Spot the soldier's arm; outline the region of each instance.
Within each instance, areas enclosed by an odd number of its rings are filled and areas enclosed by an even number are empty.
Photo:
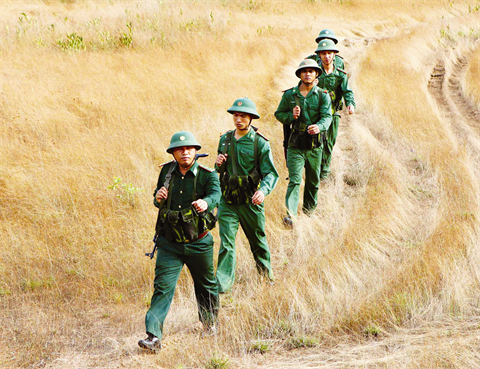
[[[207,179],[206,177],[205,189],[206,195],[202,198],[207,202],[208,206],[208,211],[212,211],[218,204],[220,202],[221,194],[220,184],[217,172],[213,171],[214,172],[206,172]]]
[[[286,91],[283,95],[276,112],[275,111],[275,116],[277,120],[278,120],[282,123],[288,125],[292,124],[295,120],[294,119],[292,110],[290,107],[290,102],[289,104],[290,99],[294,99],[293,98],[289,92],[290,91]]]
[[[279,175],[274,165],[273,158],[271,151],[269,142],[265,142],[265,144],[261,150],[260,161],[260,169],[262,177],[262,180],[259,188],[264,194],[266,196],[272,192],[278,181]]]
[[[332,104],[331,100],[330,95],[322,90],[321,93],[320,97],[321,97],[319,106],[320,112],[320,120],[315,123],[319,126],[320,132],[328,130],[332,121]]]
[[[345,74],[342,79],[341,88],[342,92],[342,96],[344,99],[347,106],[351,105],[355,107],[356,107],[354,99],[354,94],[351,88],[350,87],[347,75]]]

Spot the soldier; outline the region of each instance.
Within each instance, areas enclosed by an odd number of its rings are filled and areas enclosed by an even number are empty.
[[[216,167],[220,174],[220,180],[222,192],[218,213],[220,237],[221,241],[218,260],[217,275],[220,293],[224,293],[230,290],[234,282],[235,276],[236,256],[235,241],[239,223],[242,228],[249,242],[258,272],[272,281],[274,277],[271,265],[270,254],[265,232],[265,222],[264,199],[274,188],[278,180],[278,174],[274,165],[273,159],[268,140],[251,125],[252,119],[259,119],[255,104],[250,98],[240,98],[233,103],[232,107],[227,110],[233,117],[235,128],[221,136],[218,148],[218,155],[216,159]]]
[[[156,230],[156,244],[158,251],[155,270],[154,291],[149,309],[145,319],[147,338],[138,342],[141,348],[152,351],[160,350],[164,322],[172,301],[176,284],[184,264],[186,264],[193,278],[198,308],[199,317],[207,333],[214,333],[216,329],[219,301],[217,281],[214,274],[213,253],[213,238],[209,231],[214,227],[216,219],[212,212],[217,205],[221,195],[218,177],[214,170],[198,164],[196,160],[196,152],[202,148],[191,132],[182,131],[173,135],[167,150],[175,159],[163,165],[154,194],[154,205],[159,208]]]
[[[316,86],[315,81],[321,71],[321,69],[314,60],[307,59],[302,61],[296,71],[296,75],[301,80],[297,86],[285,91],[275,114],[276,118],[285,125],[291,127],[291,132],[288,140],[287,163],[289,174],[289,182],[286,195],[287,216],[283,220],[287,227],[293,227],[293,220],[296,216],[299,200],[299,195],[303,169],[305,167],[305,185],[302,211],[309,214],[317,207],[317,196],[320,178],[322,151],[322,136],[330,126],[332,118],[331,113],[331,100],[329,94]]]
[[[332,40],[336,45],[338,42],[338,40],[335,35],[333,31],[328,29],[325,29],[321,31],[319,35],[315,40],[317,44],[321,41],[325,39],[329,39]],[[335,56],[334,63],[336,67],[341,69],[345,69],[344,61],[342,56],[341,56],[337,54]],[[319,56],[315,53],[307,57],[307,59],[311,59],[316,61],[319,66],[321,65],[321,60]]]
[[[320,42],[316,50],[317,54],[321,60],[321,68],[322,72],[318,79],[318,87],[329,91],[332,101],[332,110],[333,118],[332,123],[325,137],[325,141],[322,160],[321,179],[325,179],[329,176],[332,152],[335,144],[338,131],[340,116],[338,112],[341,108],[342,104],[342,97],[345,101],[346,107],[348,114],[353,114],[355,109],[354,95],[349,85],[347,73],[342,69],[337,67],[334,62],[334,59],[339,50],[331,39],[325,39]]]

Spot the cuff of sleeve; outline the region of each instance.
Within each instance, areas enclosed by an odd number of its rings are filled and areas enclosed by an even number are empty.
[[[262,191],[265,197],[270,193],[267,187],[266,186],[262,186],[262,184],[259,189],[261,191]]]

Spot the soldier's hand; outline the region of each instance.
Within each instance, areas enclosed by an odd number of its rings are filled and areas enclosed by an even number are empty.
[[[319,134],[320,132],[320,130],[318,126],[319,125],[313,124],[309,126],[308,127],[308,133],[311,135]]]
[[[221,166],[223,163],[223,162],[227,160],[227,158],[228,154],[219,154],[216,159],[215,163],[217,166]]]
[[[293,115],[294,119],[298,119],[298,116],[299,118],[301,111],[301,109],[298,105],[293,108]]]
[[[167,191],[166,187],[161,187],[157,192],[155,197],[157,201],[158,202],[159,202],[163,199],[166,199],[168,196],[168,189]]]
[[[252,198],[252,202],[255,206],[256,205],[262,204],[265,198],[265,197],[264,193],[260,190],[257,190],[254,194]]]
[[[196,211],[200,213],[203,212],[208,209],[208,204],[205,200],[201,199],[199,199],[193,202],[192,203],[192,204],[196,210]]]
[[[354,114],[354,111],[355,109],[353,105],[349,105],[348,107],[347,105],[347,112],[350,114]]]

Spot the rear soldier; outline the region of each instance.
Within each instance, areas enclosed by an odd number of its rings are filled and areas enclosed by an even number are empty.
[[[322,155],[322,138],[329,127],[332,119],[331,112],[331,100],[329,94],[315,85],[315,81],[321,71],[321,69],[315,61],[307,59],[302,61],[296,71],[296,75],[301,79],[299,85],[284,92],[281,101],[275,114],[276,118],[285,126],[291,127],[291,132],[288,139],[287,164],[289,175],[289,182],[286,195],[287,216],[283,220],[285,226],[292,227],[297,212],[303,168],[305,168],[305,185],[302,211],[307,214],[311,213],[317,207],[317,195],[319,187]]]
[[[198,164],[195,158],[197,151],[202,149],[192,133],[182,130],[172,136],[167,152],[173,155],[174,160],[163,165],[154,194],[154,205],[159,207],[155,241],[158,250],[156,262],[154,288],[151,304],[145,319],[147,338],[138,342],[141,348],[155,352],[161,348],[160,342],[163,334],[163,324],[171,304],[177,281],[185,263],[193,278],[198,309],[199,319],[203,323],[206,333],[215,333],[219,303],[217,282],[214,274],[213,253],[213,238],[209,231],[215,224],[214,209],[217,205],[221,195],[218,177],[215,171]]]
[[[219,293],[225,293],[231,289],[235,280],[236,254],[235,240],[239,224],[242,228],[248,240],[259,273],[273,282],[274,277],[271,265],[270,254],[265,232],[265,222],[264,199],[274,188],[278,180],[278,174],[274,165],[268,140],[251,125],[252,119],[259,119],[255,104],[250,98],[239,98],[233,104],[227,111],[233,115],[234,129],[221,136],[218,148],[218,155],[216,159],[216,166],[219,173],[222,192],[218,213],[220,237],[221,241],[218,259],[217,277],[219,286]]]
[[[343,98],[347,107],[346,109],[349,114],[353,114],[355,109],[354,95],[349,85],[347,73],[342,69],[337,67],[334,62],[335,57],[339,50],[333,41],[329,39],[323,39],[318,46],[316,52],[321,61],[321,68],[322,72],[318,79],[318,87],[328,91],[332,100],[332,110],[333,118],[332,123],[327,132],[325,142],[322,160],[321,179],[326,179],[330,173],[330,167],[333,148],[335,144],[338,131],[340,116],[338,112],[341,108]]]

